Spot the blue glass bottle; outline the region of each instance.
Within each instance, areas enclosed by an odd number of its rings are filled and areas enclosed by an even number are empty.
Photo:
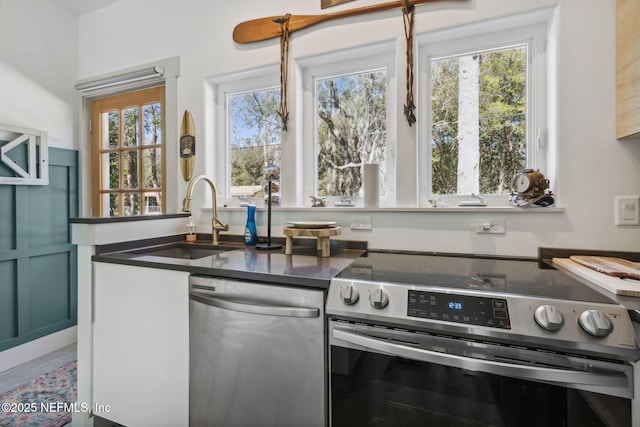
[[[245,228],[245,233],[244,240],[246,245],[252,245],[250,246],[256,245],[258,239],[256,226],[255,221],[255,216],[256,206],[252,205],[248,205],[247,222]]]

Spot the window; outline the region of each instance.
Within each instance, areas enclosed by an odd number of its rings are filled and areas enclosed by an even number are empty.
[[[281,168],[281,175],[286,178],[286,187],[280,188],[281,181],[276,183],[274,199],[278,204],[281,196],[288,201],[285,206],[311,206],[310,195],[338,200],[353,196],[355,204],[362,193],[362,170],[365,163],[378,163],[381,172],[380,185],[381,201],[393,192],[395,166],[389,139],[391,118],[388,103],[393,85],[393,44],[386,44],[381,51],[379,45],[353,51],[347,51],[297,60],[302,79],[291,80],[288,101],[291,121],[288,132],[281,132],[281,121],[278,113],[280,105],[279,68],[267,67],[238,74],[222,76],[210,80],[217,109],[216,121],[220,139],[226,141],[216,159],[216,180],[227,190],[226,195],[231,206],[236,205],[238,199],[264,200],[265,185],[263,179],[265,166],[272,164]],[[294,88],[302,91],[303,96],[297,97]]]
[[[99,212],[99,216],[123,216],[147,214],[160,214],[164,212],[165,171],[164,160],[164,87],[154,88],[96,100],[92,102],[93,186],[93,213]]]
[[[368,163],[380,164],[380,181],[381,197],[385,196],[387,128],[386,69],[374,70],[315,79],[315,103],[317,167],[317,195],[349,198],[362,194],[362,179],[364,165]]]
[[[271,164],[279,168],[281,164],[280,119],[278,112],[280,104],[280,88],[268,88],[253,91],[227,94],[227,120],[230,156],[230,196],[240,198],[255,198],[264,196],[264,170],[267,165]]]
[[[264,166],[271,162],[281,167],[283,207],[311,207],[310,197],[321,197],[328,207],[349,198],[355,206],[362,206],[364,164],[379,164],[380,207],[430,207],[429,199],[442,198],[453,207],[472,193],[484,195],[489,205],[508,206],[512,177],[525,168],[539,169],[551,180],[555,171],[544,170],[554,153],[546,147],[546,32],[552,9],[541,10],[417,35],[417,67],[420,75],[415,85],[417,124],[408,127],[403,112],[405,81],[395,76],[406,72],[405,52],[399,53],[399,39],[296,59],[289,83],[290,131],[280,132],[278,68],[273,66],[217,77],[211,81],[216,107],[216,137],[227,143],[216,145],[212,161],[220,188],[225,188],[229,206],[237,206],[237,198],[263,199],[264,185],[262,181]]]
[[[304,170],[301,174],[304,182],[300,184],[303,203],[308,203],[310,196],[316,196],[327,200],[329,207],[336,202],[350,200],[358,207],[363,196],[363,171],[366,164],[378,164],[380,173],[379,182],[380,204],[385,205],[394,205],[395,171],[395,109],[393,105],[395,98],[394,44],[384,43],[310,58],[299,61],[303,75],[304,105],[302,141],[297,141],[303,154]]]
[[[431,58],[430,65],[432,93],[431,102],[432,124],[432,193],[437,194],[509,194],[511,177],[526,167],[526,45],[486,52],[477,52],[449,58]]]
[[[476,37],[453,39],[427,45],[425,52],[426,63],[423,81],[426,117],[425,139],[420,157],[420,174],[424,199],[431,197],[478,194],[495,195],[494,199],[507,203],[513,176],[527,167],[544,169],[544,148],[535,138],[542,134],[545,126],[544,49],[544,26],[532,26],[517,30],[480,34]]]
[[[240,203],[250,201],[261,207],[265,201],[266,185],[264,180],[265,168],[270,164],[282,168],[282,137],[280,117],[278,113],[280,106],[279,68],[274,66],[209,78],[208,82],[215,107],[215,135],[220,144],[215,144],[212,161],[213,171],[209,172],[213,178],[218,190],[218,196],[224,199],[228,206],[236,206]],[[280,181],[272,187],[274,199],[280,201]]]

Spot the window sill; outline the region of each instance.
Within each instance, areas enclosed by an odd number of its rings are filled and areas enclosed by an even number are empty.
[[[547,207],[525,208],[506,206],[486,206],[482,207],[418,207],[414,208],[406,207],[388,207],[374,208],[352,207],[273,207],[273,212],[313,212],[317,211],[332,212],[338,212],[342,211],[353,212],[387,212],[394,213],[409,212],[432,213],[500,213],[563,213],[567,210],[562,207]],[[218,207],[218,211],[246,211],[246,207]],[[257,211],[266,211],[266,207],[258,207]],[[202,208],[201,211],[212,211],[212,208]]]

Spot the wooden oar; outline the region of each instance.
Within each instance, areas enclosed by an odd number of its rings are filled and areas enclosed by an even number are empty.
[[[282,28],[281,24],[282,20],[286,18],[286,15],[261,18],[247,21],[238,24],[234,29],[233,34],[233,40],[238,43],[248,43],[265,40],[272,38],[279,37],[282,33]],[[317,15],[290,15],[289,20],[289,32],[291,33],[324,22],[332,20],[398,8],[402,7],[403,1],[397,1],[351,9],[332,13]],[[407,0],[410,6],[447,0]]]

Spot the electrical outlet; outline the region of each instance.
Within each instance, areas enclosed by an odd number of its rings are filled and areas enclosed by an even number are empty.
[[[352,217],[351,230],[372,230],[372,217],[370,216],[359,216],[355,217]]]
[[[506,223],[505,219],[494,219],[490,220],[477,221],[471,224],[474,227],[477,234],[506,234]]]
[[[640,225],[640,196],[615,196],[615,226],[628,225]]]

